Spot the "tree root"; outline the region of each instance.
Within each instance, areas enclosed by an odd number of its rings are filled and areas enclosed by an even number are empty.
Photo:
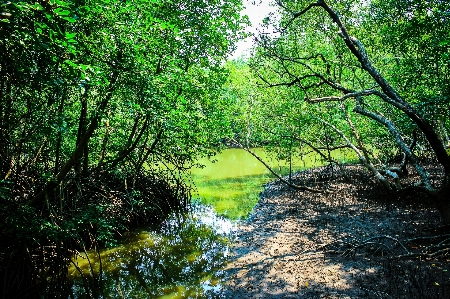
[[[430,236],[408,239],[403,241],[388,235],[375,236],[361,241],[360,240],[351,242],[342,240],[337,240],[331,243],[321,246],[321,247],[326,253],[335,254],[345,257],[355,256],[357,254],[365,256],[379,256],[395,258],[441,258],[450,254],[450,234],[441,234],[443,235]]]

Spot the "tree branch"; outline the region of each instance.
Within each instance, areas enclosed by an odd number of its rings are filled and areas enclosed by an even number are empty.
[[[303,191],[307,191],[315,193],[323,193],[324,191],[304,186],[300,186],[293,184],[289,182],[284,179],[278,174],[261,158],[247,147],[245,147],[240,143],[236,140],[232,140],[237,144],[243,149],[249,153],[253,156],[259,161],[274,175],[282,182],[288,186],[297,190]]]
[[[300,17],[306,13],[311,9],[314,7],[321,6],[322,6],[320,2],[323,2],[320,0],[316,1],[318,2],[311,3],[305,8],[304,9],[293,14],[292,18],[288,22],[283,30],[284,30],[290,26],[294,20]],[[284,5],[282,5],[281,1],[277,1],[277,4],[286,9],[287,10]]]
[[[328,102],[337,101],[341,102],[349,98],[354,98],[360,96],[378,95],[379,93],[378,91],[374,90],[365,90],[357,92],[352,92],[348,93],[343,96],[339,97],[340,96],[332,96],[316,98],[306,100],[311,103]]]
[[[429,179],[429,175],[427,171],[419,164],[415,156],[410,149],[404,142],[402,137],[398,131],[395,126],[390,120],[383,116],[364,109],[361,102],[363,100],[359,98],[357,105],[354,109],[355,112],[368,117],[384,125],[390,132],[393,136],[397,144],[401,147],[402,151],[406,154],[413,164],[415,168],[419,174],[425,187],[428,192],[432,194],[436,193],[435,187],[433,188]]]
[[[101,114],[107,106],[113,95],[113,92],[115,88],[115,84],[120,74],[117,72],[113,72],[110,79],[108,89],[104,98],[95,111],[97,112],[93,117],[89,126],[80,140],[79,143],[69,159],[52,181],[46,184],[42,190],[27,202],[27,205],[31,206],[35,206],[42,202],[45,199],[46,195],[58,185],[57,182],[62,181],[81,157],[83,153],[84,148],[97,128],[100,120]]]
[[[317,117],[314,117],[318,120],[330,127],[339,135],[344,139],[349,146],[357,154],[358,158],[365,167],[371,171],[374,175],[388,190],[392,189],[389,183],[386,179],[375,167],[370,161],[367,156],[366,154],[361,153],[357,147],[353,144],[343,132],[338,129],[333,125]]]

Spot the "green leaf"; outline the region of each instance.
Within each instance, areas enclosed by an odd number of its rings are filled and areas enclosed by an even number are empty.
[[[78,9],[81,14],[85,14],[89,12],[90,12],[91,8],[87,6],[82,6],[78,8]]]
[[[70,7],[70,3],[68,2],[57,0],[55,0],[53,5],[56,5],[60,7]]]
[[[23,3],[19,3],[15,4],[17,3],[13,4],[20,10],[22,11],[28,8],[28,5],[27,5]]]
[[[58,8],[54,11],[55,13],[56,14],[60,16],[67,16],[71,13],[70,12],[69,10],[64,10],[60,8]]]
[[[39,11],[43,9],[43,7],[39,4],[37,3],[33,5],[30,5],[30,8],[35,10],[39,10]]]
[[[71,17],[63,17],[63,19],[67,21],[73,23],[77,21],[73,18]]]
[[[66,60],[63,62],[73,67],[78,67],[78,64],[76,64],[73,62],[69,60]]]
[[[69,39],[73,39],[76,35],[76,33],[70,33],[66,32],[66,39],[71,40]]]

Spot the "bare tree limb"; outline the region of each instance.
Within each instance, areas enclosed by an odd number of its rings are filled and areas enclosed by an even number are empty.
[[[361,65],[375,81],[380,87],[383,92],[379,97],[398,108],[406,114],[421,130],[435,153],[438,160],[444,168],[446,175],[444,181],[444,185],[450,184],[450,158],[447,154],[441,140],[431,124],[397,93],[397,92],[373,65],[370,61],[367,53],[361,42],[357,39],[349,34],[346,27],[342,22],[338,14],[323,0],[317,0],[317,2],[310,3],[307,7],[300,11],[292,14],[291,18],[287,24],[285,29],[291,25],[293,21],[306,13],[314,7],[319,6],[323,8],[330,17],[333,22],[337,24],[339,31],[338,35],[342,38],[347,47],[353,55],[357,58]]]
[[[362,153],[361,152],[348,138],[345,134],[330,123],[324,120],[317,117],[314,117],[318,120],[325,124],[331,128],[340,136],[341,136],[353,151],[357,154],[358,158],[365,167],[371,171],[374,175],[388,190],[392,190],[392,189],[389,183],[385,177],[380,173],[370,161],[367,156]]]
[[[410,149],[404,142],[402,137],[398,131],[393,123],[388,119],[379,114],[366,110],[362,106],[362,99],[359,99],[354,111],[358,113],[366,116],[384,125],[390,132],[393,136],[397,144],[401,147],[402,151],[406,154],[413,164],[415,168],[419,174],[421,178],[425,188],[428,192],[432,194],[436,193],[436,189],[432,186],[430,181],[428,172],[421,166],[415,156]]]
[[[295,13],[293,13],[293,16],[286,25],[285,28],[287,28],[291,25],[294,20],[300,17],[306,13],[311,9],[314,7],[321,6],[321,0],[318,1],[314,3],[310,3],[307,7],[300,11]],[[282,5],[281,1],[277,1],[277,4],[284,8],[286,7],[283,5]]]
[[[317,193],[322,193],[325,191],[304,186],[300,186],[293,184],[289,182],[284,179],[278,174],[261,158],[255,153],[247,147],[245,147],[240,143],[236,140],[233,141],[240,146],[243,149],[249,153],[259,161],[274,175],[282,182],[288,186],[301,191],[307,191]]]
[[[334,101],[341,102],[349,98],[354,98],[360,96],[378,95],[379,93],[378,91],[374,90],[363,90],[363,91],[347,93],[340,97],[338,96],[331,96],[318,98],[308,99],[306,100],[311,103],[328,102]]]

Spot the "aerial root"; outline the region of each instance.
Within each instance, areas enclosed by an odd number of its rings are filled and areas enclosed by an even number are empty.
[[[450,234],[442,234],[433,236],[419,237],[402,241],[389,235],[381,235],[368,238],[364,240],[357,240],[353,241],[343,240],[337,240],[331,243],[321,246],[321,247],[326,253],[337,254],[346,257],[359,255],[368,256],[379,256],[395,258],[416,258],[420,257],[429,258],[435,258],[447,256],[450,251]]]

